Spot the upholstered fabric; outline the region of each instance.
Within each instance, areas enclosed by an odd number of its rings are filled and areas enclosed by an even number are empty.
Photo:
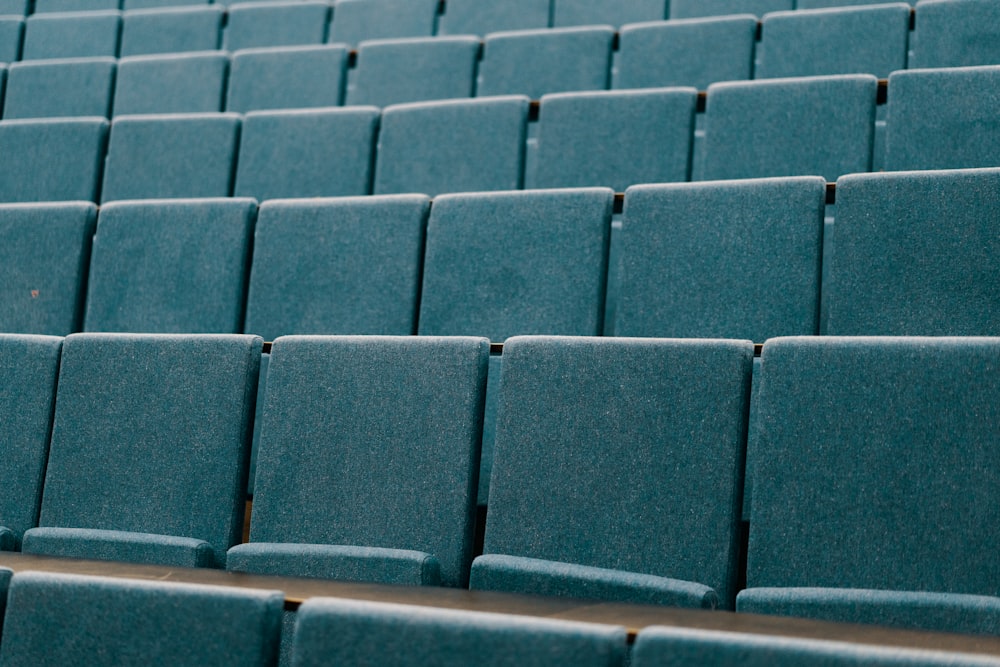
[[[256,203],[253,199],[199,199],[116,202],[102,206],[91,261],[85,324],[86,331],[114,331],[164,333],[237,333],[241,331]]]
[[[523,160],[529,99],[521,95],[489,98],[417,103],[391,106],[383,110],[378,142],[374,194],[419,193],[435,197],[438,193],[519,189],[523,182]]]
[[[261,201],[276,198],[364,195],[370,193],[375,140],[380,113],[375,107],[352,107],[337,109],[314,109],[249,112],[243,119],[234,189],[235,196],[253,197]]]
[[[196,197],[222,197],[229,196],[241,117],[235,113],[119,116],[115,118],[110,134],[102,192],[102,200]]]
[[[704,91],[713,82],[751,79],[757,24],[756,17],[745,15],[718,18],[662,21],[624,26],[619,34],[620,44],[613,73],[613,88],[624,89],[669,86],[692,86]]]
[[[483,434],[481,447],[479,483],[477,495],[477,505],[482,508],[488,506],[489,485],[492,472],[493,451],[495,436],[497,400],[502,363],[502,354],[490,354],[489,367],[485,397],[485,405],[483,427]]]
[[[601,331],[613,200],[613,191],[603,188],[444,195],[435,198],[428,225],[418,333],[434,335],[482,335],[497,343],[517,334],[597,335]]]
[[[737,598],[737,609],[742,612],[811,618],[850,623],[858,623],[914,629],[933,630],[945,630],[967,634],[1000,635],[1000,597],[940,593],[828,588],[753,588],[741,592]]]
[[[0,0],[0,13],[14,15],[18,14],[23,15],[28,11],[28,0]]]
[[[523,30],[549,27],[550,0],[507,0],[503,2],[483,2],[479,0],[451,0],[446,6],[446,13],[439,18],[438,35],[478,35],[483,36],[489,33],[499,31]]]
[[[167,6],[161,9],[126,11],[123,15],[122,31],[119,55],[123,57],[136,55],[214,50],[220,47],[223,20],[225,13],[224,8],[215,6],[195,7],[179,7]],[[169,5],[180,4],[175,0],[170,0]],[[127,0],[125,10],[132,9]]]
[[[332,46],[282,47],[239,51],[232,54],[228,87],[227,110],[236,112],[288,108],[332,107],[340,104],[348,54],[345,46]]]
[[[1000,102],[1000,66],[929,70],[915,70],[895,72],[890,76],[889,85],[885,156],[886,170],[949,169],[1000,166],[1000,120],[995,112]]]
[[[911,7],[904,2],[891,4],[806,11],[777,12],[764,16],[762,26],[762,40],[757,51],[757,60],[754,75],[757,79],[800,76],[865,73],[886,79],[892,71],[906,68]]]
[[[152,114],[218,112],[223,108],[229,63],[228,55],[223,52],[201,52],[122,58],[119,63],[113,111],[116,116],[128,114]]]
[[[415,667],[432,664],[442,667],[456,667],[474,664],[489,667],[515,664],[525,667],[553,667],[565,665],[584,667],[619,667],[624,664],[626,649],[626,630],[621,627],[545,619],[328,598],[311,598],[299,608],[295,634],[294,656],[296,666],[305,667],[333,664],[373,664]]]
[[[409,335],[416,332],[425,228],[431,200],[421,195],[393,195],[389,196],[302,200],[270,201],[261,206],[256,227],[253,262],[247,304],[245,331],[252,332],[269,341],[286,334],[370,334]]]
[[[740,493],[753,349],[749,341],[734,341],[558,337],[516,337],[505,342],[484,553],[524,557],[678,579],[707,586],[717,592],[721,607],[732,608],[736,582]],[[574,587],[560,583],[559,590],[571,595],[586,594],[585,580]]]
[[[0,122],[0,155],[4,155],[0,175],[0,202],[88,201],[96,201],[97,191],[104,159],[104,148],[108,132],[108,122],[105,118],[85,117],[72,119],[63,118],[12,120]]]
[[[61,557],[148,563],[180,567],[214,567],[216,560],[212,545],[200,539],[121,531],[92,529],[41,527],[29,529],[25,534],[22,549],[24,553]]]
[[[616,27],[629,23],[662,20],[666,18],[666,3],[662,0],[633,0],[627,4],[612,0],[553,0],[553,27],[563,27],[581,25],[611,25]]]
[[[329,42],[356,45],[365,40],[402,38],[407,37],[429,37],[434,35],[438,0],[339,0],[336,5],[336,16],[330,27]]]
[[[631,665],[635,667],[674,667],[682,665],[702,665],[706,667],[726,667],[736,664],[752,667],[798,667],[802,665],[821,667],[860,667],[868,665],[887,667],[984,667],[997,664],[995,658],[983,655],[951,653],[902,647],[879,646],[814,639],[773,636],[673,627],[651,626],[641,630],[634,644]]]
[[[901,0],[796,0],[796,8],[801,10],[808,9],[816,9],[832,7],[842,7],[864,5],[891,4]],[[911,6],[916,4],[917,0],[904,0]]]
[[[3,413],[0,419],[0,459],[5,463],[0,469],[0,524],[5,534],[0,540],[4,549],[17,548],[24,531],[37,525],[55,398],[55,389],[62,339],[57,337],[26,335],[0,334],[0,405]]]
[[[692,608],[715,609],[719,604],[718,594],[706,585],[645,574],[520,557],[486,554],[475,559],[471,573],[470,588],[477,590],[490,590],[552,596],[571,597],[643,604],[652,604]]]
[[[71,664],[132,667],[148,665],[203,665],[207,667],[229,665],[272,665],[276,655],[283,601],[282,592],[167,582],[132,580],[49,573],[24,572],[16,574],[11,581],[0,658],[4,665]]]
[[[61,204],[13,204],[0,206],[0,331],[11,332],[65,335],[80,329],[83,311],[85,282],[97,212],[95,204],[82,202],[69,202]]]
[[[674,89],[588,92],[547,95],[541,99],[537,143],[537,170],[531,187],[547,188],[562,187],[608,186],[620,193],[635,183],[686,181],[689,177],[697,92],[694,88]]]
[[[21,44],[24,26],[24,19],[19,16],[0,16],[0,62],[12,62],[17,60],[21,48]]]
[[[225,48],[230,51],[248,48],[300,45],[318,45],[324,43],[332,7],[329,1],[308,1],[291,3],[287,2],[266,2],[234,3],[229,6],[224,37]]]
[[[433,555],[411,550],[333,545],[274,543],[248,543],[232,547],[227,554],[227,569],[231,571],[270,575],[320,578],[402,585],[441,585],[440,564]]]
[[[910,68],[924,68],[953,67],[1000,64],[1000,6],[990,0],[922,0],[919,3],[914,41],[914,50]]]
[[[825,181],[817,176],[682,184],[636,186],[627,190],[622,226],[623,269],[614,332],[620,336],[716,338],[740,338],[761,342],[779,335],[811,335],[819,333],[820,280],[825,194]]]
[[[279,338],[272,348],[258,458],[250,541],[343,545],[413,550],[430,554],[439,561],[443,585],[462,586],[467,582],[475,516],[476,482],[489,344],[485,339],[418,337],[290,337]]]
[[[69,12],[103,10],[118,10],[121,3],[120,0],[35,0],[33,14],[37,14],[49,12]],[[0,9],[4,8],[0,3]],[[17,3],[21,0],[15,0]]]
[[[871,170],[877,81],[872,75],[842,75],[745,82],[726,82],[711,85],[708,90],[704,168],[704,180],[777,176],[818,175],[831,181],[843,174]]]
[[[794,0],[670,0],[669,19],[681,19],[747,13],[760,17],[769,12],[794,9]]]
[[[117,63],[116,59],[109,57],[17,62],[10,65],[7,74],[7,83],[4,100],[3,115],[4,119],[80,116],[109,116]]]
[[[353,80],[348,85],[346,92],[346,103],[350,105],[366,104],[382,107],[394,104],[419,101],[471,97],[473,93],[477,58],[480,47],[478,38],[471,36],[395,39],[363,42],[358,49],[357,66]]]
[[[55,415],[39,525],[46,527],[90,528],[202,539],[213,546],[216,566],[224,564],[226,550],[239,541],[242,531],[252,414],[262,342],[255,336],[196,335],[76,334],[64,339]]]
[[[774,339],[764,344],[747,579],[749,587],[827,587],[917,591],[998,596],[1000,587],[993,555],[998,547],[993,511],[1000,493],[1000,466],[997,461],[997,424],[1000,417],[1000,340],[979,338],[823,337]]]
[[[824,286],[829,312],[826,332],[841,335],[1000,335],[1000,278],[996,271],[1000,248],[995,219],[1000,208],[1000,169],[983,169],[892,173],[848,176],[838,180],[835,249],[828,280]]]
[[[169,8],[173,7],[205,5],[210,4],[227,5],[227,2],[212,2],[212,0],[121,0],[124,10],[146,9]]]
[[[118,11],[89,11],[98,8],[90,5],[85,12],[55,13],[42,13],[29,16],[25,21],[24,43],[21,60],[30,60],[50,58],[116,57],[122,14]]]
[[[486,36],[483,49],[483,57],[479,67],[476,91],[477,96],[521,94],[536,100],[545,94],[568,91],[603,90],[609,87],[610,70],[614,30],[608,26],[592,26],[495,33]]]

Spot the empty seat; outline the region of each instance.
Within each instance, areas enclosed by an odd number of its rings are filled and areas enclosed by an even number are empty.
[[[4,640],[0,655],[4,665],[71,664],[117,665],[133,667],[150,664],[169,665],[197,664],[207,666],[272,664],[276,657],[284,595],[279,591],[256,590],[227,587],[23,571],[12,578],[4,627]]]
[[[238,164],[234,189],[235,195],[253,197],[259,200],[276,198],[363,195],[370,192],[375,137],[380,111],[373,107],[348,107],[350,108],[253,112],[246,114],[242,125]]]
[[[778,12],[766,15],[763,20],[762,39],[757,52],[755,78],[767,78],[862,73],[872,74],[885,80],[892,71],[906,68],[911,7],[904,3],[807,11]]]
[[[29,0],[0,0],[0,14],[9,15],[23,15],[27,13],[29,4]]]
[[[424,244],[424,233],[431,200],[421,195],[393,195],[374,197],[273,201],[261,204],[256,227],[253,262],[247,304],[245,330],[271,340],[286,334],[373,334],[406,335],[416,333],[417,312]]]
[[[231,51],[248,48],[299,45],[318,45],[325,42],[331,9],[330,3],[323,1],[287,2],[255,2],[231,4],[228,10],[228,18],[225,30],[225,48]]]
[[[439,18],[438,34],[446,34],[457,35],[462,34],[485,35],[495,31],[522,30],[549,27],[550,0],[509,0],[501,3],[488,0],[450,0],[446,5],[446,13]]]
[[[945,631],[996,634],[1000,624],[1000,584],[993,555],[998,547],[993,512],[1000,490],[996,424],[1000,416],[1000,339],[976,338],[823,337],[773,339],[763,345],[758,448],[754,458],[753,519],[750,526],[747,587],[737,598],[737,610],[759,613],[794,614],[850,622],[864,622]]]
[[[120,116],[115,118],[110,135],[102,193],[102,201],[126,199],[229,196],[241,117],[232,113],[215,114],[186,114],[135,116]]]
[[[749,341],[710,341],[576,337],[516,337],[505,342],[484,555],[473,561],[471,588],[692,607],[732,607],[736,584],[741,473],[753,348]]]
[[[1000,253],[995,224],[996,211],[1000,208],[1000,170],[994,169],[852,175],[838,181],[836,229],[832,265],[825,289],[829,310],[828,333],[842,335],[1000,335],[1000,314],[995,306],[1000,300],[1000,279],[995,270]]]
[[[901,0],[796,0],[796,8],[800,10],[816,9],[832,7],[843,7],[863,5],[892,4]],[[915,5],[918,0],[905,0],[910,6]]]
[[[579,25],[606,25],[619,26],[629,23],[662,20],[666,18],[666,8],[664,0],[634,0],[626,4],[612,0],[553,0],[553,27],[563,27]]]
[[[24,44],[21,58],[25,60],[51,58],[102,57],[116,57],[121,23],[121,13],[117,11],[84,11],[68,13],[45,13],[29,16],[25,21]]]
[[[288,337],[274,341],[270,360],[250,530],[250,542],[230,549],[227,568],[236,571],[421,585],[465,586],[472,554],[475,517],[475,488],[489,345],[485,339],[463,338],[354,336],[340,337]]]
[[[123,16],[120,56],[125,56],[192,51],[207,51],[219,48],[224,15],[224,7],[169,7],[165,9],[138,10],[125,12]]]
[[[185,566],[223,566],[227,548],[239,542],[242,531],[253,404],[263,341],[255,336],[209,335],[73,334],[63,341],[55,414],[39,526],[26,532],[22,549],[28,553]]]
[[[4,119],[79,116],[109,116],[115,81],[117,62],[115,58],[83,58],[77,59],[14,62],[9,66],[3,113]]]
[[[119,62],[113,109],[114,115],[136,114],[217,112],[222,111],[229,63],[228,55],[223,52],[203,52],[122,58]]]
[[[440,37],[434,38],[383,40],[363,42],[358,50],[357,67],[353,81],[348,84],[345,102],[350,105],[367,104],[380,106],[417,101],[469,97],[473,94],[479,40],[474,37]]]
[[[227,110],[241,112],[287,108],[325,107],[340,105],[348,55],[345,46],[311,46],[307,47],[285,47],[244,50],[232,54],[228,84]]]
[[[19,16],[6,16],[0,15],[0,63],[18,61],[21,48],[21,44],[24,26],[24,19]]]
[[[1000,120],[996,113],[996,91],[1000,81],[1000,66],[930,70],[914,70],[892,73],[889,84],[885,155],[885,169],[890,170],[971,168],[1000,166]]]
[[[607,186],[622,193],[630,184],[689,180],[697,93],[693,88],[676,88],[553,94],[542,97],[538,125],[536,171],[529,187],[551,188],[556,187]]]
[[[127,10],[170,8],[184,6],[194,6],[211,4],[212,0],[122,0],[122,9]],[[215,2],[214,4],[226,5],[228,2]]]
[[[516,664],[525,667],[554,667],[573,664],[582,667],[619,667],[624,664],[626,649],[626,631],[623,627],[485,613],[472,613],[456,610],[412,607],[394,604],[326,598],[311,598],[299,608],[295,634],[295,664],[304,667],[338,664],[391,664],[414,667],[431,664],[441,667],[458,667],[471,664],[494,666]]]
[[[495,33],[486,37],[477,83],[477,96],[522,94],[536,100],[546,93],[588,90],[603,90],[609,87],[612,42],[614,37],[613,29],[606,26],[598,26]]]
[[[669,7],[669,19],[680,19],[739,14],[751,14],[760,17],[767,13],[794,9],[794,0],[670,0]]]
[[[406,37],[429,37],[434,35],[439,0],[339,0],[336,5],[334,19],[330,27],[329,42],[356,45],[365,40],[405,38]]]
[[[74,119],[7,120],[0,122],[0,153],[3,157],[3,167],[0,171],[0,202],[63,201],[75,200],[96,201],[104,157],[104,149],[108,132],[108,121],[103,118],[89,117]]]
[[[49,12],[73,12],[103,10],[118,10],[121,4],[120,0],[35,0],[34,5],[33,14],[37,14]]]
[[[0,470],[0,549],[8,551],[18,548],[24,531],[37,525],[48,447],[62,339],[50,336],[0,334],[0,400],[3,406],[3,418],[0,422],[0,453],[4,463]],[[0,598],[5,591],[5,585],[0,588]]]
[[[529,98],[520,96],[415,103],[391,106],[383,110],[378,142],[374,194],[421,193],[431,196],[445,192],[519,189],[523,182],[523,161]]]
[[[627,190],[622,227],[623,274],[616,316],[615,335],[630,336],[696,338],[742,338],[760,342],[779,335],[815,335],[818,331],[825,183],[818,177],[636,186]]]
[[[844,173],[870,171],[872,160],[877,79],[870,75],[844,75],[746,82],[729,82],[714,84],[708,88],[703,178],[707,180],[800,175],[821,175],[831,182]]]
[[[921,0],[917,9],[917,17],[911,68],[953,67],[1000,64],[1000,6],[990,0]]]
[[[236,333],[241,331],[256,202],[248,199],[199,199],[119,202],[107,204],[102,207],[95,237],[89,279],[85,330],[167,333]]]
[[[69,202],[61,204],[10,204],[0,206],[0,286],[0,331],[7,332],[65,335],[81,329],[87,271],[97,211],[93,203]]]

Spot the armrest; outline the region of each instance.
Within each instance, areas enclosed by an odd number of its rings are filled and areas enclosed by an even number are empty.
[[[249,543],[235,546],[227,552],[227,570],[249,573],[408,585],[440,585],[440,566],[436,558],[428,553],[408,550],[338,545],[275,543]]]
[[[199,539],[122,531],[69,528],[43,527],[26,530],[21,548],[24,553],[75,558],[119,561],[187,567],[215,567],[214,551],[209,543]]]
[[[17,541],[15,533],[10,529],[6,527],[0,526],[0,551],[12,551],[16,549]]]
[[[470,589],[530,593],[566,597],[589,598],[598,600],[695,608],[715,609],[719,602],[717,593],[710,587],[697,583],[645,574],[529,558],[490,554],[477,557],[472,564]]]

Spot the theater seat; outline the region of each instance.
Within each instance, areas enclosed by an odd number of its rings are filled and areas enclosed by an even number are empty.
[[[670,0],[669,19],[682,19],[713,16],[744,14],[752,14],[760,17],[770,12],[794,9],[794,0]]]
[[[225,96],[229,62],[228,53],[215,51],[206,52],[145,56],[122,58],[118,64],[113,110],[115,116],[131,114],[209,113],[222,111]]]
[[[115,5],[114,11],[89,11],[98,7],[89,6],[84,12],[50,13],[35,13],[25,20],[24,44],[21,59],[26,60],[53,58],[116,57],[121,25],[121,14]]]
[[[334,20],[330,26],[329,43],[357,45],[366,40],[394,39],[412,37],[430,37],[434,35],[439,0],[340,0],[336,3]]]
[[[24,19],[20,16],[0,15],[0,63],[8,63],[18,60],[21,47],[24,25]],[[0,14],[4,14],[1,10]]]
[[[214,50],[219,49],[225,11],[223,7],[210,6],[173,7],[178,4],[177,0],[170,0],[157,4],[164,9],[135,9],[135,0],[131,4],[126,0],[124,9],[128,10],[123,15],[122,33],[119,55],[123,57],[139,55]],[[185,4],[207,4],[206,2],[192,3],[188,0]]]
[[[666,18],[666,8],[664,0],[634,0],[628,3],[622,3],[615,0],[553,0],[553,27],[565,27],[581,25],[610,25],[616,27],[629,23],[662,20]]]
[[[446,13],[439,18],[438,34],[457,35],[485,35],[492,32],[514,30],[523,30],[549,27],[550,0],[508,0],[502,3],[477,0],[450,0],[446,5]]]
[[[1000,64],[1000,6],[989,0],[921,0],[917,9],[917,19],[911,68],[955,67]]]
[[[71,117],[110,117],[112,96],[115,85],[117,62],[115,58],[81,58],[22,62],[12,63],[8,70],[3,112],[4,119]]]
[[[0,121],[0,155],[4,155],[0,175],[0,202],[93,201],[97,201],[97,189],[101,179],[105,145],[108,134],[108,122],[105,118],[85,117],[77,118],[30,119]]]
[[[225,49],[231,51],[249,48],[302,45],[318,45],[324,43],[332,7],[327,1],[287,2],[256,2],[231,4],[228,9],[224,38]]]
[[[348,56],[346,47],[339,45],[326,46],[284,47],[242,50],[232,54],[228,85],[227,110],[239,112],[291,108],[331,107],[340,105]]]
[[[121,4],[120,0],[35,0],[34,5],[33,14],[37,14],[51,12],[71,12],[105,10],[118,10]],[[21,0],[13,0],[17,3]]]

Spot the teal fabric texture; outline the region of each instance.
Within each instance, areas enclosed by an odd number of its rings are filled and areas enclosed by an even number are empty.
[[[25,20],[24,44],[21,60],[30,60],[54,58],[116,57],[121,25],[121,13],[117,11],[91,11],[98,9],[92,1],[83,12],[33,14]]]
[[[553,27],[564,27],[582,25],[610,25],[616,27],[629,23],[664,20],[666,16],[667,7],[664,0],[634,0],[626,4],[611,0],[553,0],[552,12],[553,16]]]
[[[0,155],[5,156],[0,181],[0,201],[7,202],[97,201],[97,189],[100,183],[104,149],[108,134],[108,122],[105,118],[86,117],[82,118],[62,118],[11,120],[0,121]]]
[[[122,32],[119,53],[120,57],[151,54],[176,53],[188,51],[207,51],[219,49],[221,42],[221,35],[225,11],[223,7],[213,6],[191,7],[175,7],[177,0],[161,3],[162,9],[137,9],[123,13]],[[125,10],[133,9],[126,0]]]
[[[12,62],[17,60],[20,52],[24,27],[24,19],[19,16],[0,16],[0,62]]]
[[[451,0],[446,6],[446,13],[439,18],[438,35],[477,35],[484,36],[490,33],[500,31],[525,30],[549,27],[550,9],[550,0],[508,0],[501,3],[476,0]]]
[[[680,19],[748,13],[761,18],[765,13],[794,9],[794,0],[670,0],[669,19]]]
[[[242,112],[289,108],[337,107],[341,101],[342,88],[346,79],[347,49],[342,44],[328,46],[280,47],[241,50],[231,54],[231,60],[226,107],[228,111]]]
[[[357,45],[366,40],[414,37],[430,37],[434,35],[439,0],[339,0],[336,4],[336,19],[330,26],[329,42],[342,44]]]
[[[226,90],[229,62],[228,54],[221,52],[198,52],[192,53],[129,57],[119,60],[113,107],[115,116],[132,114],[206,113],[222,111]]]
[[[216,559],[211,544],[199,539],[124,531],[51,527],[33,528],[25,534],[22,547],[23,553],[68,558],[78,558],[145,563],[182,567],[215,567]]]
[[[117,62],[113,57],[17,62],[9,65],[4,102],[3,115],[5,119],[84,116],[95,117],[110,117],[112,96],[115,87]]]
[[[914,51],[910,68],[925,68],[957,67],[1000,64],[1000,6],[989,0],[921,0],[917,6],[918,18],[916,25]]]
[[[224,39],[224,48],[229,51],[252,48],[301,45],[318,45],[324,43],[332,7],[331,3],[322,1],[291,2],[261,2],[245,4],[236,4],[228,8]]]

